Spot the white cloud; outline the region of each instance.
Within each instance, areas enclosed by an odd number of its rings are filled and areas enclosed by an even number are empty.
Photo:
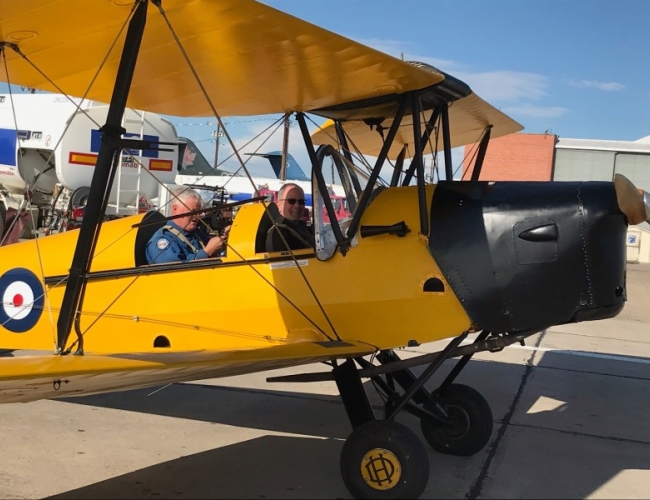
[[[465,80],[476,93],[489,102],[494,101],[504,102],[509,101],[515,101],[523,99],[530,100],[538,100],[548,95],[546,89],[548,85],[548,78],[539,74],[502,70],[498,71],[467,74],[458,77]]]
[[[593,80],[569,80],[569,85],[581,88],[594,88],[598,90],[607,91],[620,91],[625,89],[625,85],[617,82],[601,82]]]
[[[507,70],[500,70],[488,72],[472,72],[466,67],[455,62],[416,56],[414,59],[433,65],[468,84],[473,91],[489,102],[500,102],[515,101],[523,99],[532,100],[538,100],[547,96],[548,78],[540,74]]]
[[[404,60],[414,60],[429,64],[466,82],[476,93],[489,102],[512,102],[520,100],[538,100],[547,96],[548,78],[540,74],[507,70],[502,70],[487,72],[472,72],[467,66],[454,61],[429,57],[417,54],[412,51],[413,44],[393,40],[371,39],[356,39],[361,43],[399,58],[403,55]]]
[[[549,107],[537,106],[529,104],[524,104],[520,105],[508,106],[502,108],[503,112],[511,116],[515,115],[519,117],[542,118],[556,118],[564,115],[568,110],[567,108],[559,107]]]

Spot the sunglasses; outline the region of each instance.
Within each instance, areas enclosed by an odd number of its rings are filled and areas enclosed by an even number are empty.
[[[304,206],[305,204],[305,199],[287,198],[278,201],[286,201],[288,204],[293,205],[297,203]]]

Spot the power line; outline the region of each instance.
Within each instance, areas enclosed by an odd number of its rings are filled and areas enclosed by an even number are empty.
[[[264,121],[276,121],[271,118],[259,118],[257,119],[241,120],[227,121],[223,121],[224,125],[230,125],[234,124],[255,122]],[[177,127],[182,126],[215,126],[219,123],[215,121],[206,121],[208,122],[190,123],[177,123],[173,125]]]

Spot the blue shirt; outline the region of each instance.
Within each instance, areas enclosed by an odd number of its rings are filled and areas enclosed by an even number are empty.
[[[192,231],[184,231],[172,221],[168,221],[168,225],[173,227],[186,237],[191,246],[165,227],[160,228],[151,238],[147,244],[146,251],[146,257],[149,264],[180,262],[184,262],[199,259],[204,259],[209,257],[201,243],[206,243],[210,237],[199,229]]]

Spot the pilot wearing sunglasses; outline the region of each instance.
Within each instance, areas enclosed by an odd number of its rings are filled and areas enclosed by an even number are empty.
[[[267,234],[266,247],[267,252],[284,251],[289,249],[294,250],[308,248],[313,248],[313,234],[311,228],[302,220],[302,216],[305,210],[305,197],[303,189],[298,185],[291,183],[287,183],[282,186],[279,191],[277,204],[281,219],[274,225],[269,230]],[[286,242],[286,244],[282,237],[283,235]]]

